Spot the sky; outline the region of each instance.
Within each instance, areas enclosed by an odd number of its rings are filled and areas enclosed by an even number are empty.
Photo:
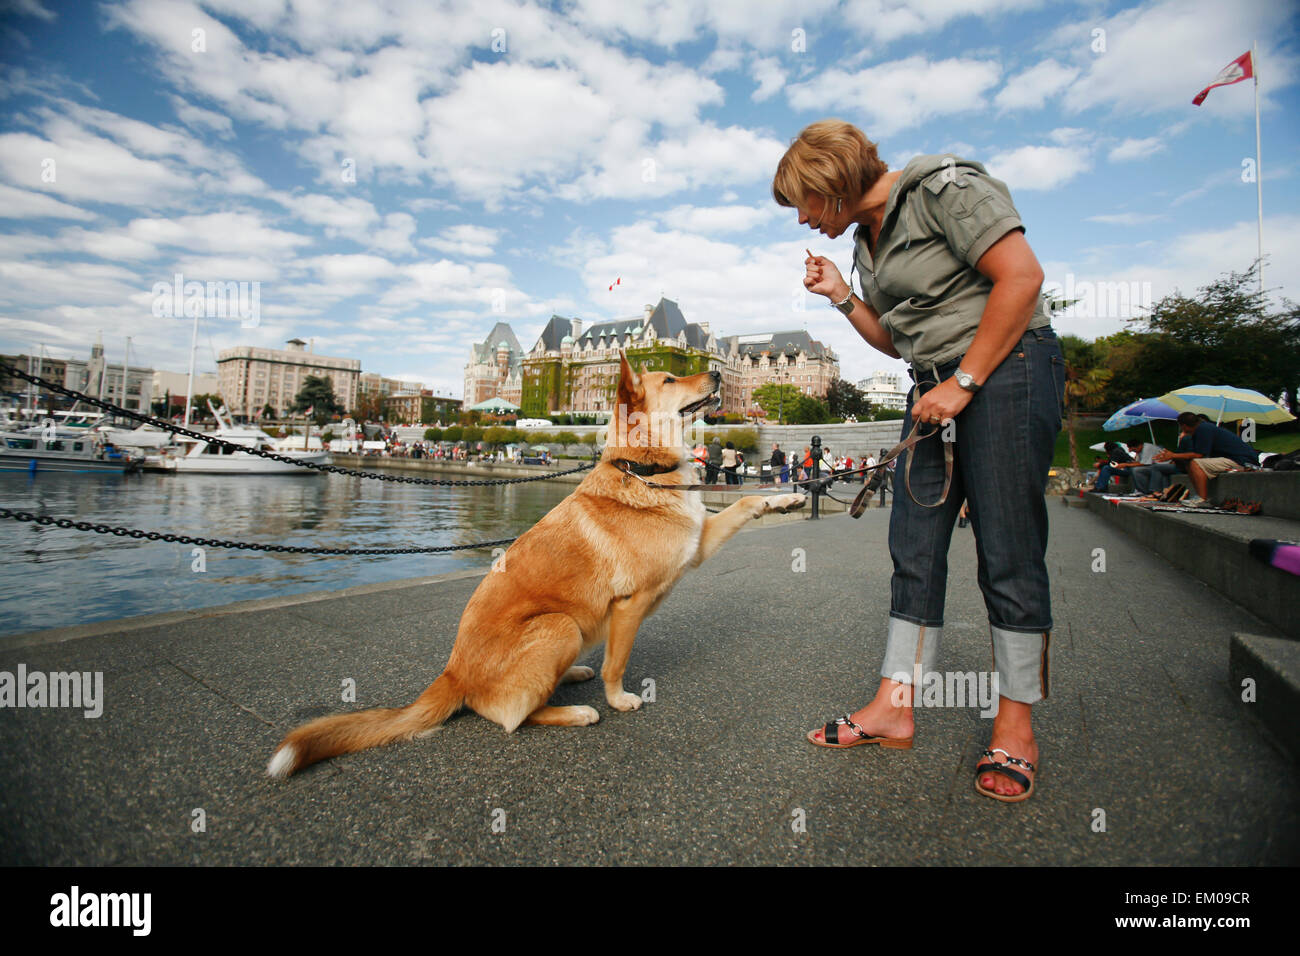
[[[130,335],[132,363],[184,372],[194,323],[172,292],[176,283],[242,283],[244,309],[207,307],[198,332],[197,369],[214,371],[217,352],[238,345],[277,347],[297,336],[323,354],[361,359],[362,368],[459,396],[470,346],[503,320],[529,350],[552,313],[594,322],[635,315],[664,295],[719,335],[803,328],[835,350],[848,380],[904,366],[869,348],[824,298],[803,292],[805,246],[850,271],[852,234],[829,242],[770,197],[775,164],[804,125],[831,116],[859,125],[894,170],[918,154],[949,152],[980,162],[1008,184],[1048,283],[1085,298],[1054,325],[1088,339],[1120,330],[1150,302],[1247,268],[1257,255],[1254,84],[1215,88],[1200,108],[1190,102],[1231,61],[1258,43],[1262,136],[1265,284],[1272,297],[1300,299],[1300,225],[1297,4],[1283,0],[1171,0],[1140,3],[1019,0],[662,0],[642,6],[628,0],[409,2],[402,0],[131,0],[109,3],[0,0],[0,352],[85,358],[101,334],[110,361],[119,361]]]

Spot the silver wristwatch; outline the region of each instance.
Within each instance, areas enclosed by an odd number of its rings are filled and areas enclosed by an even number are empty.
[[[972,376],[959,367],[954,374],[959,387],[969,392],[974,393],[979,390],[980,385],[976,384]]]
[[[841,302],[833,302],[832,306],[846,316],[850,316],[854,310],[854,306],[852,302],[853,294],[851,287],[849,292],[845,299]]]

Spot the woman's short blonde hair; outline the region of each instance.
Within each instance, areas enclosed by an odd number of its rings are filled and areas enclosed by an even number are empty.
[[[808,125],[793,142],[778,164],[772,187],[775,202],[784,207],[803,206],[808,195],[821,195],[827,200],[842,199],[852,204],[858,201],[889,168],[878,156],[877,147],[855,125],[836,119],[826,119]]]

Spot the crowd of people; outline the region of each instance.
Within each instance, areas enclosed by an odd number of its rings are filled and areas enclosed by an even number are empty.
[[[424,440],[403,441],[394,435],[365,444],[373,445],[382,440],[383,447],[362,448],[362,457],[377,457],[423,459],[434,461],[447,461],[497,463],[521,463],[526,460],[549,464],[554,460],[548,449],[542,448],[535,451],[526,451],[520,446],[512,446],[510,450],[486,448],[482,442],[469,446]]]
[[[699,441],[692,450],[692,457],[701,481],[706,484],[742,485],[747,475],[766,483],[792,483],[809,481],[813,476],[813,452],[811,446],[803,446],[801,453],[788,453],[774,442],[769,456],[755,464],[747,465],[743,452],[735,448],[733,441],[724,443],[716,436],[709,444]],[[879,459],[872,455],[835,454],[829,447],[822,447],[817,477],[862,483],[877,475],[887,481],[887,472],[892,472],[893,462],[878,472],[861,470],[874,467]],[[879,455],[882,459],[887,451],[880,449]]]

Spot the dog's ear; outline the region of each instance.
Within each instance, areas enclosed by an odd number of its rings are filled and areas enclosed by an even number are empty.
[[[620,375],[617,402],[630,406],[639,402],[644,396],[644,390],[640,377],[632,368],[628,361],[624,351],[620,349]]]

